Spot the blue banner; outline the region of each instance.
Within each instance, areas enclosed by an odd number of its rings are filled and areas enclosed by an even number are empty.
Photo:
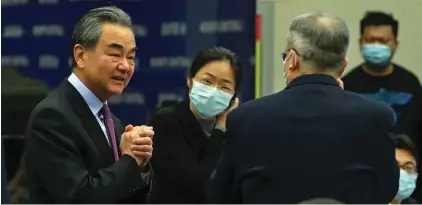
[[[43,81],[49,88],[54,88],[65,78],[70,74],[69,64],[71,57],[71,35],[76,21],[90,9],[101,6],[113,5],[122,8],[132,17],[138,50],[136,61],[136,71],[129,85],[122,95],[113,98],[109,100],[113,113],[126,123],[140,124],[146,122],[146,118],[151,110],[159,103],[164,100],[176,100],[184,97],[187,71],[194,57],[200,50],[217,45],[224,46],[236,52],[242,60],[244,73],[244,79],[239,96],[243,102],[252,99],[254,95],[254,72],[253,61],[254,49],[255,0],[118,0],[112,1],[84,0],[2,0],[2,67],[16,68],[23,75]]]

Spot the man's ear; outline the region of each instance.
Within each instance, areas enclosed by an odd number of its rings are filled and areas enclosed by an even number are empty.
[[[85,56],[86,52],[85,48],[81,45],[80,44],[76,44],[73,48],[73,53],[74,59],[76,63],[76,66],[80,68],[84,68],[85,65],[84,64]]]
[[[342,70],[341,71],[339,74],[340,79],[344,73],[345,70],[348,65],[348,59],[349,58],[345,57]]]
[[[287,66],[287,72],[292,72],[299,68],[299,64],[300,62],[297,55],[292,54],[291,59],[288,63]]]

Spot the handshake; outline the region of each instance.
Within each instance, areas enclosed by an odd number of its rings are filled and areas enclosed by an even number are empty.
[[[122,155],[126,154],[132,157],[136,160],[137,164],[141,166],[145,166],[150,159],[151,158],[153,149],[152,144],[152,140],[154,133],[153,128],[148,126],[143,126],[145,125],[139,126],[127,125],[124,132],[121,137],[120,148]]]

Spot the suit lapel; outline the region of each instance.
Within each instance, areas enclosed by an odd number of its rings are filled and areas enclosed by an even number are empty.
[[[94,115],[92,113],[88,105],[83,98],[75,88],[66,80],[64,83],[66,87],[66,93],[69,99],[71,105],[73,109],[76,114],[81,120],[85,129],[86,129],[89,135],[95,143],[102,156],[107,163],[113,162],[113,153],[111,148],[108,143],[103,131]]]
[[[119,119],[113,115],[112,116],[113,122],[115,130],[116,137],[116,141],[119,149],[118,148],[119,155],[121,154],[120,150],[120,146],[121,136],[124,132],[124,128],[123,125]]]

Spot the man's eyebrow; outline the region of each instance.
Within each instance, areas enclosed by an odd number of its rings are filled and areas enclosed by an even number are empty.
[[[118,43],[112,43],[108,45],[109,48],[113,48],[121,50],[125,49],[124,48],[124,46]]]
[[[121,44],[117,43],[112,43],[107,46],[110,48],[115,48],[113,49],[123,50],[124,48],[125,47]],[[133,47],[130,51],[131,52],[135,52],[137,49],[137,47]]]

